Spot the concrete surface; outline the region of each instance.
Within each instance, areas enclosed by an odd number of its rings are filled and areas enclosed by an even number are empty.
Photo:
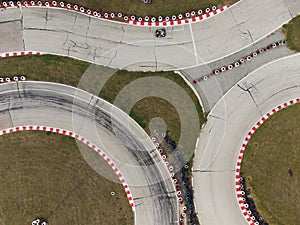
[[[202,225],[217,225],[221,224],[242,225],[246,225],[247,223],[241,212],[236,199],[235,188],[235,166],[240,147],[244,138],[254,123],[264,114],[272,108],[286,101],[300,96],[300,54],[296,54],[273,62],[262,67],[251,73],[231,88],[220,100],[211,111],[208,117],[208,122],[202,130],[196,151],[193,168],[193,179],[195,194],[195,205]]]
[[[287,22],[300,12],[300,7],[296,0],[266,0],[262,1],[242,0],[223,13],[203,21],[191,24],[167,27],[168,36],[163,39],[155,38],[153,34],[156,28],[142,27],[137,27],[127,24],[115,23],[60,9],[42,8],[16,8],[2,9],[0,13],[0,52],[28,50],[34,50],[73,57],[86,61],[117,68],[125,68],[131,70],[170,70],[188,68],[208,63],[224,57],[258,41],[277,29],[283,24]]]
[[[201,99],[202,104],[205,112],[209,112],[212,108],[223,95],[240,80],[256,69],[263,65],[288,55],[294,54],[294,52],[288,49],[287,46],[281,46],[277,47],[257,56],[252,58],[251,61],[245,63],[236,68],[233,69],[214,76],[204,81],[197,82],[196,84],[192,84],[192,81],[211,73],[213,70],[221,68],[222,66],[226,66],[240,60],[242,58],[247,55],[249,55],[253,52],[265,47],[266,47],[272,43],[280,41],[285,39],[285,37],[281,29],[254,44],[232,55],[226,57],[220,60],[212,62],[208,64],[188,69],[181,71],[184,76],[186,77],[196,90]]]
[[[159,225],[164,224],[178,224],[178,220],[179,210],[174,187],[167,170],[152,142],[146,134],[129,116],[103,100],[88,93],[68,86],[58,84],[41,82],[20,82],[12,83],[0,84],[0,128],[3,129],[16,126],[25,125],[36,125],[56,127],[69,130],[77,133],[95,144],[101,149],[105,151],[120,169],[128,184],[135,202],[135,224]]]

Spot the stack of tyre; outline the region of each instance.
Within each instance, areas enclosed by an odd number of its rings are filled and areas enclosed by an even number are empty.
[[[48,225],[47,221],[43,219],[38,218],[36,219],[32,222],[32,225]]]

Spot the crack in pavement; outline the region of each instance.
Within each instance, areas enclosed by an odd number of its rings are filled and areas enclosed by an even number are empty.
[[[118,41],[118,45],[115,49],[115,53],[110,59],[108,66],[111,66],[113,61],[116,57],[118,53],[118,49],[123,42],[124,37],[126,30],[125,31],[124,27],[122,27],[122,35],[119,42]]]
[[[16,83],[18,91],[19,98],[22,99],[20,92],[19,86],[19,82],[17,81]]]
[[[252,88],[256,88],[255,87],[253,84],[249,84],[251,85],[247,88],[243,88],[241,85],[237,84],[238,87],[245,92],[247,92],[250,96],[252,100],[255,105],[261,116],[263,116],[263,114],[259,108],[258,104],[257,104],[251,91]]]
[[[60,32],[64,32],[70,34],[74,33],[69,31],[63,30],[59,30],[51,29],[43,28],[29,27],[25,27],[22,29],[27,30],[31,30],[35,31],[33,30],[42,31],[57,32],[57,33]]]
[[[52,20],[48,18],[48,9],[47,7],[45,17],[41,17],[44,18],[45,18],[45,29],[46,29],[48,21]]]
[[[75,13],[74,20],[74,26],[76,24],[78,15],[79,14]]]
[[[211,115],[208,116],[214,118],[224,121],[225,121],[225,119],[217,116]]]
[[[294,17],[292,13],[290,8],[288,6],[285,0],[282,0],[288,11],[292,19]]]
[[[216,170],[194,170],[191,172],[200,173],[216,173],[214,172],[218,173],[229,172],[233,172],[236,170],[218,170],[220,171]]]
[[[22,18],[20,19],[10,20],[4,21],[0,21],[0,24],[10,23],[17,22],[21,22],[22,24]]]
[[[246,23],[244,22],[238,23],[238,22],[233,13],[231,8],[229,8],[229,10],[235,22],[237,27],[241,34],[249,36],[253,43],[253,39],[252,36],[249,31],[248,29],[247,32],[243,32],[240,27],[241,24]]]
[[[254,40],[250,31],[247,29],[248,34],[251,39],[251,40],[253,44]]]
[[[9,100],[7,109],[11,123],[12,124],[14,124],[12,118],[10,110],[11,102],[10,100]]]
[[[20,9],[21,21],[20,19],[21,25],[22,39],[22,43],[23,51],[26,51],[26,47],[24,35],[24,20],[22,8],[21,6]]]
[[[158,71],[158,62],[156,54],[156,40],[154,40],[153,53],[155,60],[155,71]]]

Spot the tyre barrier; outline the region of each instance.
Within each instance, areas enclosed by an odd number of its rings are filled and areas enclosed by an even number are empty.
[[[156,18],[154,17],[152,17],[151,20],[151,22],[154,22],[152,23],[156,22]]]
[[[166,154],[164,154],[164,150],[161,148],[159,149],[156,147],[157,150],[159,150],[162,160],[164,161],[169,171],[170,176],[173,182],[174,187],[176,191],[176,195],[177,201],[181,204],[183,204],[182,192],[179,186],[179,181],[176,177],[175,173],[174,172],[174,167],[168,162]],[[158,139],[162,138],[166,139],[167,135],[165,132],[161,132],[157,133],[156,131],[153,132],[157,134],[155,135],[159,135],[158,138],[154,137],[151,137],[152,142],[156,145]],[[184,209],[183,212],[185,212],[187,208],[185,205],[183,208]],[[180,216],[181,217],[182,217],[181,213]]]
[[[213,70],[211,74],[206,75],[197,80],[193,80],[196,81],[191,83],[197,83],[197,81],[206,80],[212,75],[217,75],[227,70],[231,70],[237,67],[246,62],[250,62],[253,57],[257,57],[259,53],[260,55],[268,50],[273,49],[279,46],[286,45],[286,41],[284,40],[280,40],[280,41],[272,43],[273,44],[267,45],[269,46],[265,48],[261,48],[258,50],[253,52],[249,55],[243,57],[238,61],[237,61],[233,64],[229,64],[228,66],[224,66],[218,69]]]
[[[136,17],[133,15],[131,15],[130,18],[133,22],[134,21]]]
[[[15,76],[12,78],[7,77],[5,78],[0,78],[0,83],[7,83],[21,81],[25,81],[26,79],[26,77],[24,76],[19,76],[21,77]]]
[[[0,135],[3,135],[20,131],[43,131],[56,133],[71,137],[81,142],[89,147],[93,150],[107,162],[117,176],[125,190],[126,195],[130,205],[133,211],[135,212],[135,205],[131,191],[127,183],[126,182],[124,177],[120,170],[106,152],[105,152],[99,148],[94,144],[84,137],[72,131],[66,130],[64,129],[45,126],[33,125],[21,125],[23,126],[18,126],[0,130]]]
[[[196,22],[203,20],[227,10],[231,6],[228,4],[218,9],[214,5],[210,8],[206,8],[205,10],[200,9],[196,12],[192,10],[190,10],[182,15],[181,13],[177,16],[173,15],[172,17],[168,16],[164,17],[160,16],[157,18],[151,20],[152,24],[143,22],[149,22],[149,18],[147,21],[146,17],[142,20],[140,19],[137,21],[130,16],[124,15],[123,20],[131,25],[146,26],[171,26],[189,23]],[[13,1],[9,1],[9,3],[5,2],[0,3],[0,7],[5,7],[3,8],[12,7],[24,7],[22,6],[29,7],[31,6],[48,7],[64,8],[63,9],[78,11],[85,14],[98,18],[103,18],[100,13],[101,10],[94,10],[88,9],[82,6],[74,5],[69,3],[53,1],[52,2],[34,1],[26,2],[28,1],[19,1],[15,4]],[[123,14],[115,13],[109,13],[108,16],[103,16],[106,19],[114,19],[118,14],[118,18],[122,18]],[[207,15],[202,16],[204,10]],[[152,1],[147,0],[147,4]],[[107,15],[106,12],[103,15]],[[195,17],[197,13],[198,17]],[[159,23],[155,22],[159,20]],[[173,20],[170,22],[171,18]],[[131,18],[129,19],[125,18]]]
[[[295,104],[300,103],[300,97],[298,97],[285,102],[273,108],[263,115],[249,130],[249,131],[244,138],[241,146],[239,152],[236,162],[235,171],[235,185],[237,201],[241,211],[245,219],[249,225],[269,224],[264,221],[257,211],[253,200],[249,196],[250,194],[248,190],[246,190],[246,185],[245,180],[241,174],[241,166],[243,157],[248,143],[253,135],[260,126],[273,115],[277,112],[287,107]],[[248,192],[243,197],[242,192]]]

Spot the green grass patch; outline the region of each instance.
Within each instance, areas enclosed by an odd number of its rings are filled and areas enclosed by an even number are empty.
[[[99,1],[95,0],[69,0],[70,3],[78,4],[87,7],[91,9],[101,9],[102,12],[121,12],[128,15],[147,16],[160,16],[158,15],[166,16],[177,15],[180,13],[185,13],[190,10],[198,11],[199,9],[203,9],[214,6],[221,7],[227,4],[233,4],[239,0],[152,0],[152,4],[146,4],[141,1],[143,0],[103,0]]]
[[[287,42],[289,48],[295,51],[300,52],[300,16],[297,16],[288,23],[283,26],[283,30],[284,30]]]
[[[43,55],[39,56],[28,56],[5,58],[0,60],[1,75],[11,77],[20,74],[26,75],[28,80],[45,81],[61,83],[76,87],[85,71],[87,70],[90,64],[85,62],[65,57],[48,55]],[[179,117],[175,109],[171,104],[164,100],[153,97],[148,97],[137,102],[132,109],[129,115],[134,119],[150,134],[149,123],[153,117],[158,117],[163,118],[173,139],[178,142],[180,135],[180,129],[181,129]],[[183,88],[193,101],[198,113],[200,126],[207,120],[203,114],[201,106],[193,92],[181,77],[173,72],[129,72],[124,70],[120,70],[115,73],[106,83],[99,96],[104,99],[112,103],[113,103],[116,97],[123,88],[134,80],[145,77],[162,77],[171,80]],[[192,141],[191,146],[195,146],[196,138]],[[104,68],[99,65],[99,69]]]
[[[250,187],[252,197],[255,201],[258,210],[261,216],[271,225],[291,225],[300,224],[300,216],[299,218],[300,207],[299,203],[300,199],[300,194],[299,190],[300,184],[300,165],[299,161],[300,157],[299,151],[300,141],[299,137],[300,133],[300,104],[296,104],[280,111],[267,120],[255,133],[247,146],[243,160],[241,169],[246,179],[247,186]],[[293,177],[289,173],[290,168],[293,172]]]
[[[57,134],[46,135],[46,132],[25,131],[21,132],[0,136],[0,174],[0,224],[14,225],[29,224],[36,218],[46,218],[50,224],[56,225],[79,224],[110,224],[119,225],[134,224],[133,213],[128,201],[122,185],[110,181],[96,173],[86,162],[82,157],[74,139],[69,137]],[[98,158],[101,162],[101,168],[113,173],[108,164],[99,156]],[[98,154],[84,145],[85,150],[92,152],[89,154]],[[110,195],[113,190],[115,195]]]

